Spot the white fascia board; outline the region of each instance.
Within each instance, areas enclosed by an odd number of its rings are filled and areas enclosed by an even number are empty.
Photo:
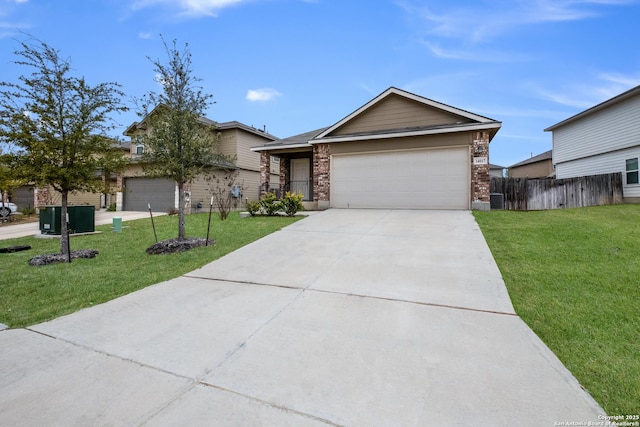
[[[439,134],[461,132],[483,130],[494,129],[498,129],[501,127],[501,123],[495,123],[479,124],[472,126],[432,129],[404,132],[387,133],[364,135],[348,135],[310,140],[308,144],[333,143],[368,140],[387,139],[401,137],[421,136]]]
[[[263,151],[285,150],[293,148],[308,148],[310,147],[309,143],[300,143],[298,144],[292,144],[272,146],[264,146],[252,147],[251,150],[256,152]]]

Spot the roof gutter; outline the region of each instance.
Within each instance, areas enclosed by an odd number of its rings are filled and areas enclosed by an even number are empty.
[[[277,145],[259,146],[255,147],[251,147],[250,150],[255,152],[266,151],[283,150],[297,148],[309,148],[310,144],[307,142],[303,143],[289,144]]]

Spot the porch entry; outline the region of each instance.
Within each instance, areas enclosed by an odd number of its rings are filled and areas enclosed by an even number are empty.
[[[304,196],[303,200],[311,200],[311,191],[310,158],[296,158],[291,160],[290,166],[291,172],[289,187],[291,192],[302,193]]]

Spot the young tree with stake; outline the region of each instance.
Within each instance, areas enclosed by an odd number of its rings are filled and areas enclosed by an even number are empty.
[[[68,195],[76,191],[99,191],[105,187],[98,171],[118,171],[125,165],[121,154],[114,148],[112,139],[106,134],[115,127],[111,114],[127,110],[120,102],[123,93],[117,83],[101,83],[93,86],[82,77],[73,76],[70,61],[61,57],[59,52],[43,42],[30,37],[27,41],[20,42],[21,49],[16,51],[16,64],[30,70],[30,74],[19,76],[19,83],[0,82],[0,141],[8,147],[9,154],[5,158],[15,179],[41,186],[49,185],[61,194],[61,253],[68,255],[67,211]]]
[[[144,151],[142,157],[144,170],[148,175],[171,178],[177,183],[179,196],[178,217],[178,239],[185,239],[185,185],[207,170],[226,160],[222,156],[215,153],[214,148],[218,140],[218,134],[215,126],[202,120],[203,115],[211,102],[212,95],[203,93],[203,88],[198,84],[201,80],[193,76],[191,54],[186,43],[183,52],[176,47],[176,40],[170,47],[163,38],[164,47],[168,57],[168,63],[150,59],[154,66],[157,81],[163,90],[159,93],[151,92],[144,96],[139,102],[141,108],[140,115],[144,117],[148,130],[143,137]]]

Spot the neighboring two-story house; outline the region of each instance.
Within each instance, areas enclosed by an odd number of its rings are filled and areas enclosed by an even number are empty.
[[[626,201],[640,202],[639,162],[640,158],[640,85],[619,95],[545,129],[553,134],[553,159],[557,179],[621,172],[623,179],[623,194]]]
[[[140,160],[145,149],[142,136],[148,130],[144,120],[133,123],[125,130],[124,135],[131,138],[129,155],[132,161],[119,179],[121,190],[117,198],[117,210],[136,211],[144,211],[151,205],[152,210],[165,212],[178,208],[177,184],[171,179],[145,176]],[[260,179],[260,155],[249,149],[255,145],[271,142],[278,139],[265,131],[235,121],[218,123],[201,116],[200,121],[203,126],[207,126],[218,132],[218,142],[215,148],[219,153],[233,158],[238,175],[236,179],[237,187],[231,189],[236,201],[236,208],[243,208],[247,200],[255,200],[259,199]],[[208,208],[211,196],[211,185],[204,176],[197,179],[185,190],[188,194],[190,212]],[[272,174],[276,177],[279,172],[277,163],[274,163]]]
[[[11,199],[20,209],[32,207],[38,209],[45,206],[61,204],[61,194],[54,190],[52,186],[37,187],[31,184],[27,184],[19,187],[13,190]],[[108,177],[104,177],[108,182],[108,186],[112,188],[111,192],[104,193],[84,192],[73,192],[68,194],[68,205],[86,205],[93,206],[97,209],[105,208],[116,202],[115,194],[117,183],[117,175],[112,175]],[[119,142],[114,140],[113,145],[115,149],[123,151],[127,155],[130,151],[129,142]],[[100,170],[95,172],[100,175]]]

